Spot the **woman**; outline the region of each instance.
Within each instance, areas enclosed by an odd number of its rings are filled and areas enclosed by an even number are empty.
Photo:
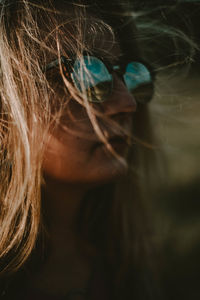
[[[153,284],[152,258],[148,240],[148,230],[141,200],[145,175],[141,172],[148,169],[150,159],[148,146],[151,142],[151,134],[146,103],[153,97],[153,75],[146,63],[142,59],[136,41],[136,30],[131,18],[127,16],[126,11],[118,2],[108,4],[104,1],[39,1],[17,0],[1,2],[1,37],[0,52],[1,74],[0,80],[1,102],[1,194],[1,219],[0,240],[2,299],[95,299],[155,299]]]

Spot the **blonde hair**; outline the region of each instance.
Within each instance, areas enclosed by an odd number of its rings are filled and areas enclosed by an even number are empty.
[[[85,13],[91,6],[91,13],[99,10],[93,5],[89,6],[70,3],[62,0],[56,8],[56,1],[35,1],[21,0],[13,2],[5,1],[1,8],[0,25],[0,106],[1,110],[0,127],[0,137],[1,141],[0,162],[1,166],[0,180],[0,257],[3,263],[1,271],[13,272],[19,269],[29,256],[33,249],[41,227],[41,186],[43,182],[42,171],[42,164],[44,148],[43,143],[53,121],[57,120],[61,110],[55,115],[52,111],[52,101],[54,101],[55,91],[51,84],[47,81],[43,68],[49,58],[59,56],[64,51],[79,53],[86,47],[82,33],[87,17]],[[144,169],[143,180],[152,163],[154,154],[148,155],[151,150],[144,147],[145,143],[150,145],[152,137],[148,115],[148,107],[140,106],[134,121],[135,133],[135,140],[143,140],[138,149],[134,144],[134,152],[130,160],[130,164],[134,165],[134,171],[130,166],[130,173],[120,182],[107,186],[99,196],[93,191],[96,200],[88,203],[84,218],[91,219],[90,226],[85,222],[84,234],[101,248],[112,271],[114,281],[118,290],[118,298],[123,295],[123,291],[128,283],[131,289],[131,282],[126,282],[127,276],[137,278],[138,274],[132,275],[131,266],[135,266],[136,271],[145,268],[145,258],[148,260],[149,247],[141,198],[142,183],[138,176],[142,163]],[[95,31],[109,30],[112,37],[113,33],[109,25],[101,19],[101,15],[105,13],[105,21],[110,14],[103,12],[103,1],[99,16],[92,19],[91,28]],[[72,34],[68,33],[62,46],[59,37],[62,32],[62,26],[67,23],[68,28],[73,28]],[[72,85],[64,78],[69,96],[81,101]],[[85,107],[94,126],[96,121],[89,107]],[[120,16],[119,6],[115,6],[116,12],[112,12],[116,19]],[[106,140],[96,125],[95,130],[106,144]],[[108,229],[107,234],[101,236],[100,232],[106,225]],[[65,13],[61,13],[59,6],[66,5]],[[99,233],[99,240],[104,241],[103,246],[98,244],[98,238],[94,236]],[[63,108],[64,102],[64,97],[60,97],[60,107]],[[102,197],[99,205],[98,197]],[[103,217],[106,212],[107,218]],[[98,216],[96,221],[94,215]],[[67,20],[64,24],[63,19]]]

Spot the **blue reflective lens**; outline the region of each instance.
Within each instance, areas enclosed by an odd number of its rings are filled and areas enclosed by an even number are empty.
[[[99,84],[106,82],[110,82],[112,81],[112,77],[105,65],[101,60],[95,57],[91,56],[84,56],[80,59],[76,59],[74,66],[72,75],[71,75],[75,85],[78,89],[79,91],[83,92],[98,85]]]
[[[136,62],[132,62],[127,65],[125,74],[124,75],[124,80],[128,89],[132,92],[134,89],[143,84],[151,83],[152,81],[151,75],[149,71],[142,63]]]
[[[114,71],[120,74],[120,66],[112,66],[111,70],[107,68],[103,61],[93,56],[87,55],[76,59],[73,65],[73,72],[71,73],[71,77],[75,86],[80,93],[86,93],[88,101],[93,102],[104,102],[108,97],[112,91],[113,76],[110,72]],[[123,78],[126,85],[129,91],[134,93],[135,89],[145,84],[152,83],[151,73],[146,66],[139,62],[131,62],[127,64]],[[145,103],[151,98],[152,94],[148,90],[148,94],[145,90],[137,96],[138,102]]]

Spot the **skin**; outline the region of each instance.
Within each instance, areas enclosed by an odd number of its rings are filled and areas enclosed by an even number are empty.
[[[64,295],[73,288],[83,288],[87,286],[92,270],[95,258],[98,254],[92,246],[88,244],[77,235],[75,229],[77,214],[81,202],[86,192],[93,187],[108,182],[113,181],[127,173],[128,165],[126,158],[127,154],[127,143],[124,141],[110,143],[114,149],[123,159],[123,164],[107,151],[105,145],[99,144],[99,140],[84,109],[72,99],[69,105],[71,111],[75,117],[75,121],[72,120],[68,110],[64,111],[59,124],[50,132],[46,140],[43,167],[45,179],[45,196],[43,200],[48,210],[51,222],[49,232],[51,239],[51,253],[45,265],[41,268],[40,273],[31,280],[31,287],[41,290],[49,294]],[[136,102],[134,98],[128,91],[123,81],[115,74],[113,74],[114,81],[112,94],[109,97],[102,105],[96,108],[103,111],[104,115],[113,120],[129,133],[132,131],[132,120],[136,111]],[[115,44],[111,49],[110,43],[104,43],[102,49],[115,55],[119,55],[119,45]],[[113,128],[104,124],[103,120],[100,120],[100,126],[104,129],[106,128],[108,139],[112,136],[118,134]],[[101,50],[98,40],[95,46]],[[70,129],[73,133],[66,130],[66,126]]]
[[[43,168],[45,173],[52,178],[66,183],[79,184],[97,184],[107,182],[125,174],[128,168],[126,158],[127,150],[126,143],[120,145],[116,143],[110,144],[122,159],[124,157],[123,164],[107,151],[105,146],[95,147],[99,142],[99,138],[95,133],[87,114],[84,108],[73,99],[69,101],[68,106],[63,112],[58,124],[49,134],[46,140],[44,160]],[[132,122],[133,116],[136,110],[136,102],[132,94],[130,94],[122,80],[114,73],[113,76],[113,91],[106,101],[100,105],[96,104],[94,108],[104,113],[102,114],[114,121],[130,135],[132,131]],[[88,34],[85,38],[89,47],[94,52],[108,60],[114,64],[122,55],[119,43],[114,40],[110,32],[106,31],[95,36],[88,30]],[[118,135],[122,135],[119,129],[115,130],[113,125],[107,124],[100,117],[99,124],[101,129],[106,131],[107,138]],[[64,29],[64,36],[68,34]],[[134,59],[134,51],[133,53],[131,59]],[[69,129],[74,132],[69,132]],[[61,86],[63,84],[61,79]]]
[[[103,145],[94,150],[93,149],[97,142],[97,137],[91,129],[91,125],[88,119],[84,119],[80,126],[88,132],[91,132],[91,139],[84,139],[63,130],[63,128],[58,126],[48,140],[46,147],[45,158],[43,168],[45,172],[46,184],[45,190],[48,209],[51,217],[51,254],[47,263],[41,271],[39,276],[33,282],[36,288],[52,294],[56,294],[65,295],[72,287],[86,287],[93,267],[93,260],[96,255],[95,250],[78,236],[75,234],[75,228],[77,213],[81,202],[87,190],[92,187],[103,183],[115,180],[127,172],[128,166],[126,159],[123,165],[115,158],[110,156]],[[106,103],[104,103],[104,111],[109,117],[114,118],[127,130],[130,131],[132,127],[132,121],[133,115],[136,110],[136,103],[134,99],[127,90],[124,84],[119,78],[115,77],[115,87],[112,94]],[[113,145],[116,151],[125,158],[127,151],[127,145],[124,143]],[[78,130],[78,124],[77,128],[72,128]]]
[[[50,137],[46,146],[45,159],[43,167],[45,172],[46,184],[45,190],[46,196],[46,200],[51,220],[51,254],[46,264],[40,272],[39,276],[33,280],[32,285],[36,288],[51,294],[64,295],[72,288],[84,288],[88,283],[93,266],[95,257],[98,256],[94,249],[83,240],[76,233],[75,228],[77,213],[81,202],[87,190],[92,187],[106,182],[114,180],[126,173],[129,165],[119,163],[116,158],[110,156],[105,150],[105,146],[100,146],[91,154],[93,148],[96,142],[82,138],[70,134],[58,127]],[[104,110],[107,115],[115,119],[128,130],[131,130],[133,113],[136,111],[136,103],[134,99],[127,90],[124,84],[120,79],[116,77],[115,82],[116,87],[108,100],[104,105]],[[120,154],[126,156],[127,149],[127,145],[123,144],[121,145],[112,145]],[[88,128],[91,126],[89,120],[84,120],[84,126]]]
[[[49,137],[46,144],[45,158],[43,168],[47,175],[57,180],[69,183],[87,183],[85,184],[107,182],[118,176],[122,175],[127,171],[128,167],[125,159],[124,164],[118,162],[116,158],[111,156],[104,145],[98,147],[99,139],[95,134],[88,118],[86,117],[81,122],[73,121],[68,126],[74,130],[74,134],[68,132],[59,125]],[[114,82],[114,89],[108,100],[103,104],[104,114],[117,122],[125,130],[130,133],[132,129],[132,122],[133,114],[136,110],[136,103],[134,98],[128,91],[123,82],[115,75]],[[125,143],[120,146],[113,142],[111,144],[119,155],[126,156],[127,148]],[[107,128],[108,136],[109,137],[113,136],[112,128]],[[84,138],[84,132],[87,134],[87,138]],[[78,136],[81,131],[83,136]],[[80,109],[77,104],[77,109]]]

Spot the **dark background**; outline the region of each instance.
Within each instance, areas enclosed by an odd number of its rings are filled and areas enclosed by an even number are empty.
[[[200,46],[200,0],[170,0],[172,1],[166,0],[149,0],[134,1],[132,0],[134,11],[147,11],[147,18],[155,22],[162,27],[162,26],[166,27],[169,26],[171,30],[178,29],[184,33],[196,43]],[[153,41],[158,47],[154,48],[154,52],[161,61],[163,63],[169,64],[177,60],[177,55],[174,51],[174,47],[172,39],[165,34],[159,35],[153,34]],[[200,65],[200,54],[197,50],[195,57],[193,57],[194,65],[193,63],[193,68],[197,67],[197,71]],[[179,50],[183,57],[185,56],[185,52],[187,47],[186,43],[182,42],[179,39],[178,43],[180,47]],[[158,38],[160,40],[155,40]]]
[[[166,162],[166,177],[164,181],[157,189],[152,199],[153,217],[155,228],[155,240],[161,250],[162,260],[160,277],[166,299],[175,300],[195,300],[200,299],[200,176],[200,53],[197,48],[191,53],[191,48],[188,43],[178,38],[174,40],[166,34],[154,33],[151,40],[144,40],[144,47],[149,46],[153,51],[148,54],[150,58],[160,69],[157,77],[155,98],[150,105],[153,121],[154,130],[160,141]],[[145,18],[164,28],[168,26],[173,30],[183,32],[196,46],[200,46],[200,1],[139,1],[132,1],[135,11],[147,11]],[[182,65],[176,64],[176,62],[186,60]],[[175,67],[167,67],[173,63]]]

